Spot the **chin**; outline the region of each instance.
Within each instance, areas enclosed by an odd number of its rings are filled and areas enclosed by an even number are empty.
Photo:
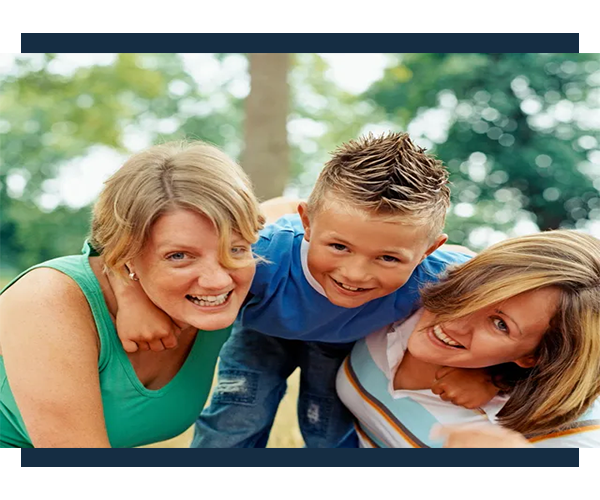
[[[226,317],[222,318],[212,318],[209,320],[204,319],[202,320],[192,320],[188,322],[191,326],[197,329],[205,331],[214,331],[223,329],[228,327],[232,325],[235,320],[235,317]]]
[[[432,364],[440,364],[445,365],[448,360],[446,357],[446,359],[437,352],[427,345],[426,340],[413,335],[408,341],[407,350],[412,356],[420,361]]]
[[[361,306],[365,304],[371,300],[352,300],[344,299],[337,297],[331,297],[331,295],[327,295],[328,300],[333,304],[339,307],[348,308],[356,308]]]

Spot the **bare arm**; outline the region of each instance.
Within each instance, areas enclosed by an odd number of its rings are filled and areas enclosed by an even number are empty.
[[[461,253],[472,256],[478,255],[476,253],[467,247],[461,245],[445,244],[439,249],[444,250],[451,251]]]
[[[267,224],[275,222],[276,220],[285,215],[297,213],[297,209],[298,205],[302,200],[283,197],[276,197],[261,203],[261,207],[264,215],[265,215]]]
[[[149,299],[137,281],[124,281],[109,271],[107,277],[117,302],[116,323],[117,333],[126,352],[137,352],[138,346],[142,350],[151,350],[157,352],[178,346],[177,338],[181,331],[168,315],[158,308]]]
[[[82,292],[72,280],[56,270],[43,268],[32,271],[23,277],[0,297],[0,347],[11,388],[34,447],[110,447],[104,419],[98,370],[99,340],[91,312]]]
[[[515,431],[507,429],[499,425],[495,425],[489,424],[456,425],[442,426],[433,429],[431,435],[432,439],[443,439],[445,448],[527,448],[532,447],[531,443],[522,435]]]

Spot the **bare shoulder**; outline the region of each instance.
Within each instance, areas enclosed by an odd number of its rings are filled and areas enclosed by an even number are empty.
[[[18,331],[20,336],[29,330],[41,328],[48,334],[64,332],[80,337],[97,337],[96,329],[92,314],[84,294],[80,288],[74,280],[60,271],[50,268],[38,268],[29,272],[21,278],[0,296],[0,314],[3,319],[0,331],[0,348],[2,344],[2,339],[11,332]]]
[[[261,208],[267,220],[267,223],[272,223],[284,215],[293,214],[297,213],[297,207],[302,200],[284,197],[277,197],[265,201],[261,203]]]
[[[477,254],[472,250],[467,247],[460,245],[449,244],[445,244],[439,249],[441,250],[454,251],[452,252],[462,253],[471,256],[476,256]]]
[[[9,303],[14,306],[32,307],[36,308],[49,306],[53,308],[66,304],[75,307],[87,304],[84,294],[75,281],[64,273],[52,268],[37,268],[27,273],[0,296],[0,301]]]

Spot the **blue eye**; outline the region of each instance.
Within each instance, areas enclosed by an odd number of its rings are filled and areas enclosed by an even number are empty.
[[[168,260],[177,261],[183,260],[185,257],[185,253],[183,252],[176,252],[172,254],[171,254],[168,256],[167,257]]]
[[[506,325],[505,321],[498,317],[491,318],[493,323],[496,328],[504,333],[508,333],[509,329],[507,323]]]
[[[401,261],[397,258],[389,255],[383,255],[381,258],[383,261],[392,263],[399,262]]]
[[[232,247],[231,250],[232,255],[237,256],[241,256],[247,252],[248,250],[247,248],[242,246],[237,246],[239,247]]]
[[[347,248],[345,245],[336,243],[332,243],[334,244],[329,245],[333,248],[338,251],[343,251],[347,249]]]

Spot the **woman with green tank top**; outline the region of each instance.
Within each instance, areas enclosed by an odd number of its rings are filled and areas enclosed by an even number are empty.
[[[85,243],[82,255],[57,258],[30,268],[3,289],[0,301],[0,447],[135,447],[170,438],[186,430],[194,422],[208,397],[218,353],[247,294],[256,267],[250,248],[264,222],[248,179],[240,167],[219,150],[202,143],[173,143],[154,147],[132,157],[107,182],[94,208],[90,241]],[[127,280],[137,281],[152,302],[173,320],[172,334],[160,341],[122,347],[113,324],[117,309],[113,288],[127,289]]]

